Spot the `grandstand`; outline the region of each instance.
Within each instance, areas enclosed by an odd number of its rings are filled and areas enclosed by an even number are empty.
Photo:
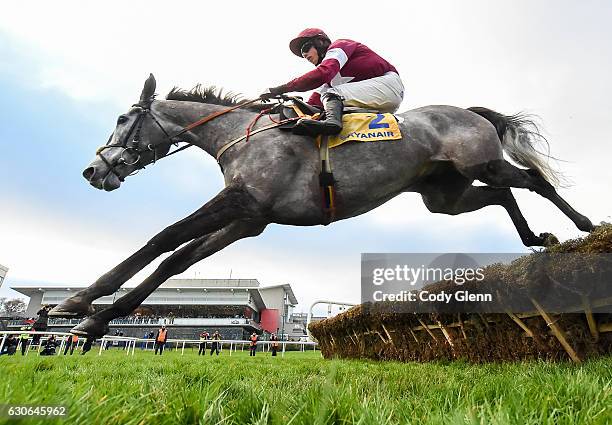
[[[289,284],[263,286],[255,279],[170,279],[161,285],[129,316],[113,320],[110,324],[110,336],[120,332],[127,336],[142,338],[145,334],[158,329],[163,323],[167,326],[171,338],[195,339],[203,331],[213,332],[218,330],[223,339],[247,339],[251,333],[279,332],[285,338],[298,338],[306,335],[303,324],[294,324],[291,319],[292,311],[298,302]],[[53,306],[85,287],[36,286],[18,285],[11,288],[30,298],[24,318],[9,322],[9,328],[17,328],[23,324],[23,319],[36,316],[41,306],[45,304]],[[114,294],[102,297],[92,303],[97,311],[109,306],[116,300],[129,293],[132,288],[121,288]],[[49,331],[66,332],[81,321],[78,319],[49,319]]]

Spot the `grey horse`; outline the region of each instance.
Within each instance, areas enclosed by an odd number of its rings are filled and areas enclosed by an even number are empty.
[[[553,184],[559,176],[533,146],[539,134],[531,121],[521,116],[506,116],[484,108],[465,109],[449,106],[426,106],[400,114],[403,138],[397,141],[377,143],[347,143],[331,150],[337,203],[334,220],[348,219],[374,209],[402,192],[418,192],[431,212],[455,215],[494,205],[505,207],[525,246],[544,246],[556,240],[550,233],[534,234],[521,213],[510,188],[524,188],[535,192],[551,201],[582,231],[589,232],[593,229],[592,221],[577,212],[557,194]],[[248,142],[237,143],[225,151],[218,161],[224,176],[225,186],[218,194],[193,213],[158,233],[136,252],[97,280],[94,284],[62,302],[49,313],[56,317],[89,317],[72,329],[73,333],[92,337],[104,335],[112,319],[130,314],[164,281],[238,240],[259,235],[271,223],[301,226],[326,225],[319,182],[321,163],[318,150],[311,137],[294,135],[274,129],[251,136]],[[215,158],[227,142],[242,135],[258,112],[244,108],[235,110],[194,128],[188,126],[201,118],[227,109],[222,99],[208,93],[196,102],[174,90],[165,100],[155,100],[156,79],[151,74],[145,84],[138,103],[121,116],[107,144],[99,149],[94,160],[82,174],[96,188],[108,191],[117,189],[127,176],[168,155],[173,142],[180,140],[200,148]],[[174,251],[138,286],[106,309],[95,313],[91,305],[96,298],[114,293],[129,279],[161,254]],[[504,150],[516,163],[528,169],[520,169],[503,159]],[[487,186],[472,184],[476,179]]]

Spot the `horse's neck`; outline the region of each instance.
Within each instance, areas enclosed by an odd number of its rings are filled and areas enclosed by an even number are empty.
[[[244,113],[230,112],[230,113],[217,117],[206,123],[193,129],[180,138],[202,149],[215,158],[220,148],[229,140],[228,138],[238,129],[246,128],[249,119]],[[164,101],[159,104],[156,109],[170,122],[176,127],[177,131],[197,121],[202,118],[212,114],[230,108],[226,106],[215,105],[195,102],[179,101]]]

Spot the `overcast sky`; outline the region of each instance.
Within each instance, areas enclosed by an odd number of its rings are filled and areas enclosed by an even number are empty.
[[[610,194],[612,146],[609,123],[612,112],[612,55],[611,40],[612,2],[526,1],[446,1],[421,2],[332,2],[286,7],[277,2],[102,2],[92,7],[84,2],[7,2],[0,17],[0,263],[10,268],[0,296],[15,296],[6,286],[22,284],[90,284],[166,226],[195,210],[222,189],[222,177],[213,158],[192,149],[159,163],[127,181],[119,190],[107,194],[90,187],[80,174],[113,129],[117,117],[136,101],[148,72],[156,75],[159,95],[165,95],[172,86],[216,85],[254,97],[264,88],[279,85],[311,69],[311,64],[290,54],[287,42],[304,27],[322,27],[332,39],[350,38],[366,44],[397,67],[407,89],[401,111],[431,104],[487,107],[509,115],[523,110],[540,115],[553,155],[567,161],[560,164],[574,185],[560,191],[567,201],[594,222],[611,221],[612,205]],[[416,194],[404,194],[363,216],[326,227],[301,228],[272,225],[258,238],[241,241],[192,267],[182,277],[258,279],[263,285],[291,283],[304,312],[312,301],[320,298],[358,302],[361,252],[526,252],[504,210],[495,206],[457,217],[429,214]],[[548,202],[531,193],[515,190],[520,207],[535,233],[551,231],[563,239],[580,236],[570,221]],[[127,284],[133,286],[153,270],[151,266]]]

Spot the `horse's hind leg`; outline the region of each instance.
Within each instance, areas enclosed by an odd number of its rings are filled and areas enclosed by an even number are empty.
[[[242,184],[227,187],[201,208],[189,216],[168,227],[154,237],[144,246],[135,253],[97,280],[94,284],[62,302],[50,311],[49,315],[56,317],[76,317],[93,314],[92,301],[102,296],[114,293],[124,283],[161,254],[172,251],[186,242],[219,230],[236,219],[255,218],[261,214],[261,207],[257,202],[246,190]]]
[[[578,212],[573,208],[562,198],[559,195],[551,184],[543,178],[541,174],[536,170],[532,169],[524,170],[517,167],[502,159],[490,161],[482,166],[474,167],[468,170],[462,170],[462,172],[493,187],[506,187],[524,188],[535,192],[549,200],[561,210],[566,216],[572,220],[578,229],[582,231],[589,232],[593,230],[594,226],[588,218]]]
[[[192,265],[222,249],[237,240],[258,235],[265,229],[267,222],[251,220],[241,220],[232,223],[213,234],[195,239],[175,252],[161,263],[156,270],[139,285],[124,296],[115,301],[112,306],[89,317],[71,330],[75,334],[99,337],[108,332],[108,323],[115,318],[129,315],[136,308],[161,284],[174,275],[184,272]]]
[[[552,234],[544,233],[536,236],[529,227],[514,197],[509,188],[495,188],[484,186],[472,186],[468,184],[462,187],[457,185],[453,186],[428,186],[420,191],[426,206],[431,212],[453,215],[474,211],[490,205],[498,205],[504,207],[508,213],[522,241],[525,246],[544,246],[555,242],[556,238]]]

